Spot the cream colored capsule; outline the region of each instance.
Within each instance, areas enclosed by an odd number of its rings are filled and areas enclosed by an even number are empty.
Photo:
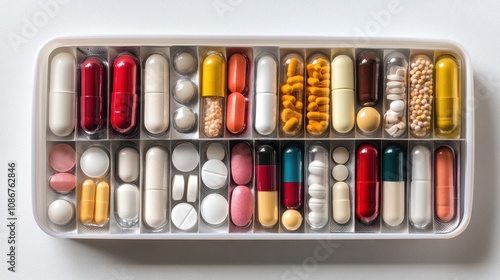
[[[339,55],[333,59],[331,68],[332,86],[332,126],[335,131],[339,133],[347,133],[353,129],[355,122],[354,84],[354,68],[352,59],[348,56],[344,55]]]
[[[351,216],[350,209],[349,186],[344,182],[336,182],[332,187],[332,197],[333,195],[332,204],[333,218],[336,223],[340,224],[344,224],[349,221]]]

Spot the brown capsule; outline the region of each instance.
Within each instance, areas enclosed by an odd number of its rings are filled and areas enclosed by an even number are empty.
[[[378,85],[380,64],[380,60],[378,56],[374,53],[370,51],[363,51],[358,55],[357,60],[357,93],[358,103],[363,106],[375,106],[378,102]]]

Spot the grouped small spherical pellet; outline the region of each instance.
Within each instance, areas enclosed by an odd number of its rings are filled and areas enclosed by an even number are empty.
[[[307,117],[308,121],[306,128],[309,134],[317,136],[323,134],[328,128],[330,116],[330,64],[328,59],[323,55],[314,55],[309,61],[306,67],[307,71],[306,104]]]
[[[215,137],[219,135],[222,128],[223,118],[223,102],[224,100],[218,97],[205,97],[204,100],[205,104],[204,105],[205,115],[204,120],[204,126],[203,126],[205,134],[209,137]]]
[[[300,131],[302,124],[302,114],[304,105],[302,100],[303,96],[304,84],[303,62],[299,55],[295,54],[289,54],[283,58],[284,64],[282,65],[284,73],[282,76],[282,83],[280,89],[281,102],[280,105],[280,116],[281,130],[287,135],[293,136]]]
[[[429,58],[424,55],[417,55],[412,61],[410,65],[410,87],[408,121],[411,134],[415,137],[425,137],[430,133],[432,121],[433,88],[433,72],[434,66]]]

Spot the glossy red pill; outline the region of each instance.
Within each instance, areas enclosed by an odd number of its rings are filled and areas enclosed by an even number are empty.
[[[111,96],[110,123],[114,130],[122,134],[128,134],[134,131],[136,127],[138,102],[138,96],[136,92],[137,76],[137,64],[135,59],[131,55],[123,54],[116,58],[113,64],[113,90]]]
[[[93,134],[99,131],[103,124],[103,95],[105,70],[104,65],[100,59],[95,57],[90,57],[85,59],[81,66],[81,84],[80,107],[80,126],[87,134]]]
[[[357,218],[362,222],[368,224],[374,221],[378,217],[379,213],[380,188],[379,169],[379,153],[375,145],[367,143],[359,145],[356,154],[356,179],[355,212]]]

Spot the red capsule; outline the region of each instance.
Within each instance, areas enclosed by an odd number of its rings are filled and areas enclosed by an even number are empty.
[[[136,127],[138,100],[138,95],[136,94],[137,72],[137,64],[135,59],[131,55],[123,54],[116,58],[113,64],[113,90],[111,98],[110,122],[114,130],[118,132],[118,133],[127,134],[133,131]]]
[[[80,108],[80,126],[87,134],[93,134],[100,130],[103,124],[103,99],[104,77],[105,70],[102,62],[99,58],[93,57],[89,57],[82,63],[81,70],[81,85]]]
[[[455,163],[453,150],[447,146],[442,146],[435,151],[434,163],[435,175],[435,212],[438,219],[443,222],[450,222],[455,216],[455,206],[456,202],[455,187]]]
[[[380,182],[379,175],[379,153],[376,147],[372,144],[364,143],[359,146],[356,153],[356,184],[355,207],[356,217],[362,222],[367,224],[373,222],[378,217],[379,213]]]
[[[247,72],[247,60],[245,56],[239,53],[235,53],[229,58],[228,65],[228,70],[227,74],[228,78],[228,90],[231,92],[238,92],[244,94],[246,88]]]
[[[358,103],[363,106],[375,106],[378,102],[378,84],[379,76],[380,60],[375,53],[368,51],[363,51],[358,55],[357,60],[357,93]]]

